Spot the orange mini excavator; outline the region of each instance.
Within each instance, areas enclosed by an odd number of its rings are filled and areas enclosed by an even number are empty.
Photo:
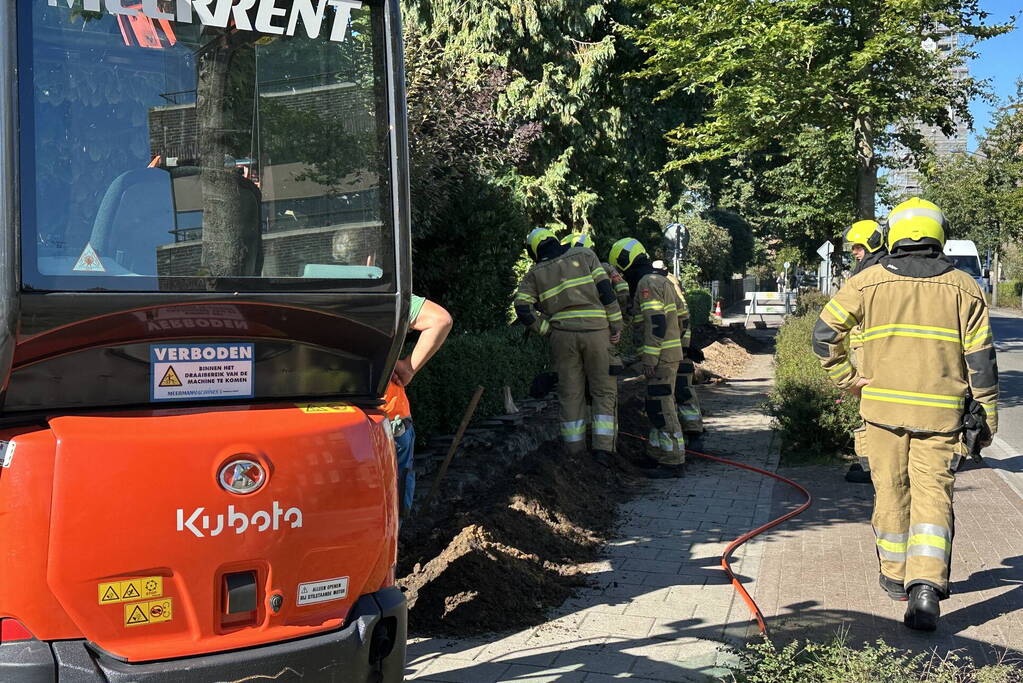
[[[281,681],[394,682],[403,678],[407,604],[394,582],[398,523],[393,435],[379,404],[404,337],[410,288],[408,182],[400,21],[396,0],[206,0],[6,0],[0,3],[0,502],[0,682]]]

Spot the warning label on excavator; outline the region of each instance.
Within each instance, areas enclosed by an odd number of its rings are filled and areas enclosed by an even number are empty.
[[[152,401],[238,398],[248,398],[253,396],[253,379],[254,343],[215,343],[211,344],[158,344],[150,347]]]
[[[346,598],[348,593],[349,577],[339,577],[337,578],[298,584],[297,605],[303,605],[314,604]]]
[[[183,385],[174,370],[173,366],[169,366],[159,384],[160,387],[179,387]]]
[[[115,582],[104,582],[98,584],[98,601],[100,605],[124,602],[141,599],[159,597],[163,595],[163,577],[157,576],[146,577]]]
[[[74,271],[83,272],[107,272],[100,258],[90,243],[87,243],[77,262],[73,268]]]
[[[171,598],[163,598],[161,599],[124,605],[124,626],[129,627],[168,622],[173,619],[173,602]]]
[[[295,405],[304,413],[308,414],[331,413],[350,413],[355,412],[355,408],[350,405],[342,403],[300,403]]]

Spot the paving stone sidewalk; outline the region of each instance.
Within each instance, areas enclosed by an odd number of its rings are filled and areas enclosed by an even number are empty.
[[[877,585],[878,569],[870,521],[873,493],[871,485],[845,483],[842,470],[833,466],[813,466],[781,469],[778,473],[807,485],[816,501],[809,511],[766,535],[762,567],[754,596],[767,618],[775,643],[784,643],[798,637],[825,640],[844,630],[850,643],[858,645],[881,638],[897,648],[925,652],[937,650],[939,655],[955,650],[980,664],[997,662],[1009,650],[1009,660],[1023,664],[1019,654],[1023,649],[1023,501],[993,469],[967,462],[957,475],[955,498],[956,523],[952,570],[952,597],[942,603],[943,616],[935,634],[913,632],[901,625],[906,603],[891,602]],[[783,486],[777,486],[772,518],[801,501]]]
[[[594,586],[579,591],[541,626],[503,635],[461,639],[411,639],[407,672],[408,680],[483,683],[505,681],[598,683],[626,678],[638,681],[703,681],[725,676],[731,656],[721,649],[724,644],[742,644],[751,622],[749,613],[717,563],[728,541],[769,519],[774,481],[747,471],[693,457],[686,479],[651,482],[648,492],[623,507],[620,528],[602,560],[588,567]],[[770,355],[755,355],[742,378],[701,393],[709,433],[704,445],[709,451],[772,470],[778,465],[768,419],[760,408],[773,381]],[[741,548],[732,565],[751,591],[761,571],[762,544],[756,540]]]

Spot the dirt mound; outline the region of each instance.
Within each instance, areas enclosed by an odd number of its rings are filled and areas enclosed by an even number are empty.
[[[578,581],[560,573],[538,557],[494,540],[494,536],[481,525],[473,524],[464,528],[441,553],[400,582],[410,603],[410,618],[415,631],[441,634],[461,635],[514,628],[530,624],[548,607],[563,601]]]
[[[629,476],[596,464],[589,455],[565,456],[559,442],[549,442],[514,465],[514,471],[504,471],[483,456],[475,460],[486,476],[480,478],[490,483],[463,500],[445,503],[420,515],[402,529],[398,581],[410,602],[410,629],[421,634],[450,635],[518,628],[542,622],[548,609],[561,603],[586,578],[578,574],[577,564],[593,560],[612,527],[617,504],[627,496]]]
[[[705,360],[697,364],[696,383],[704,383],[724,380],[740,375],[752,355],[764,351],[766,347],[764,343],[750,335],[740,323],[727,327],[720,327],[705,325],[694,329],[694,345],[703,351]]]
[[[751,357],[750,352],[736,341],[726,337],[703,348],[704,360],[698,366],[704,370],[724,378],[731,378],[740,375]]]

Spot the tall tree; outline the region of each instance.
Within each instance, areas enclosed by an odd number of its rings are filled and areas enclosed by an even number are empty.
[[[848,0],[843,2],[752,0],[652,0],[643,3],[650,21],[643,27],[627,31],[650,55],[640,75],[673,81],[660,94],[703,93],[711,103],[700,121],[675,127],[669,139],[680,148],[681,157],[668,168],[750,154],[777,153],[795,162],[808,136],[816,141],[816,154],[852,158],[851,179],[836,178],[826,192],[842,191],[852,184],[857,217],[874,218],[878,169],[888,162],[884,154],[898,144],[918,154],[925,153],[917,123],[938,125],[950,133],[956,119],[970,121],[967,102],[983,92],[983,83],[954,73],[972,55],[974,42],[1010,30],[1008,25],[987,25],[978,0]],[[972,40],[945,51],[937,50],[937,42],[948,33],[963,35]]]
[[[951,235],[971,239],[982,248],[998,253],[1008,244],[1023,241],[1023,109],[1021,104],[1007,104],[995,112],[992,125],[986,132],[976,153],[957,155],[947,159],[938,159],[925,170],[924,195],[943,209],[949,221]],[[1023,103],[1023,82],[1020,82],[1017,95]]]
[[[407,0],[403,4],[410,27],[442,47],[449,59],[472,67],[466,77],[481,77],[496,70],[507,76],[507,82],[495,104],[494,115],[502,121],[535,126],[538,133],[528,146],[528,154],[515,164],[516,174],[531,224],[592,231],[601,247],[633,228],[663,190],[676,197],[682,191],[677,181],[658,180],[653,174],[669,160],[663,138],[683,98],[654,104],[658,83],[628,82],[623,74],[641,65],[644,55],[616,29],[633,21],[632,11],[620,0]]]

